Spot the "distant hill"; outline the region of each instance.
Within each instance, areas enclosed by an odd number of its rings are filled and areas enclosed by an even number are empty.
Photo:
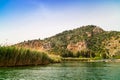
[[[88,58],[93,57],[112,58],[120,58],[120,32],[114,31],[105,31],[99,27],[94,25],[86,25],[88,26],[83,26],[76,29],[71,30],[67,30],[61,33],[55,35],[51,37],[47,38],[43,40],[38,39],[34,40],[30,40],[26,41],[16,44],[15,45],[15,46],[20,47],[28,48],[33,49],[51,54],[61,55],[63,57],[84,57]]]

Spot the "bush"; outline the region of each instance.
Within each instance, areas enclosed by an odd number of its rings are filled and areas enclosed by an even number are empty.
[[[108,57],[106,53],[102,53],[101,56],[103,59],[108,59]]]

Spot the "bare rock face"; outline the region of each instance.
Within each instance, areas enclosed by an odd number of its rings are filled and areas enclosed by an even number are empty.
[[[93,33],[96,34],[104,32],[104,30],[98,27],[96,27],[93,29]]]
[[[73,52],[78,52],[79,51],[86,50],[87,49],[86,42],[85,41],[81,41],[79,42],[75,43],[77,44],[72,43],[68,44],[67,49]]]
[[[49,42],[45,42],[47,43],[37,40],[32,40],[34,41],[26,41],[25,43],[25,41],[22,43],[15,45],[18,47],[23,47],[28,49],[32,49],[40,51],[47,51],[51,49],[51,45],[53,45]]]
[[[42,49],[45,50],[50,50],[51,49],[51,45],[53,45],[49,42],[48,43],[44,43],[42,46]]]
[[[86,32],[87,36],[87,37],[91,37],[93,35],[89,32]]]
[[[110,37],[112,38],[103,42],[103,45],[105,45],[105,47],[108,51],[109,55],[112,57],[113,56],[120,55],[120,35],[118,38],[112,37]]]

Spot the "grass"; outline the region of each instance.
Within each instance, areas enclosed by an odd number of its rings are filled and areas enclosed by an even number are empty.
[[[11,47],[7,46],[8,47],[3,46],[5,47],[0,47],[0,66],[20,66],[35,65],[41,65],[50,63],[54,61],[53,59],[49,57],[46,53],[35,51],[28,49],[19,48],[13,47],[9,46]]]
[[[69,57],[67,58],[63,58],[62,61],[79,61],[86,62],[87,60],[87,62],[93,59],[89,58],[75,58]]]
[[[50,59],[51,57],[51,62],[54,63],[58,63],[62,61],[62,57],[59,55],[49,54]]]

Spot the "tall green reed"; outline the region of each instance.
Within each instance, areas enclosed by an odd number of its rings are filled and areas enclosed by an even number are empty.
[[[46,53],[42,52],[34,51],[29,49],[19,48],[11,46],[4,46],[0,47],[0,66],[19,66],[34,65],[47,64],[51,62],[51,59]]]

